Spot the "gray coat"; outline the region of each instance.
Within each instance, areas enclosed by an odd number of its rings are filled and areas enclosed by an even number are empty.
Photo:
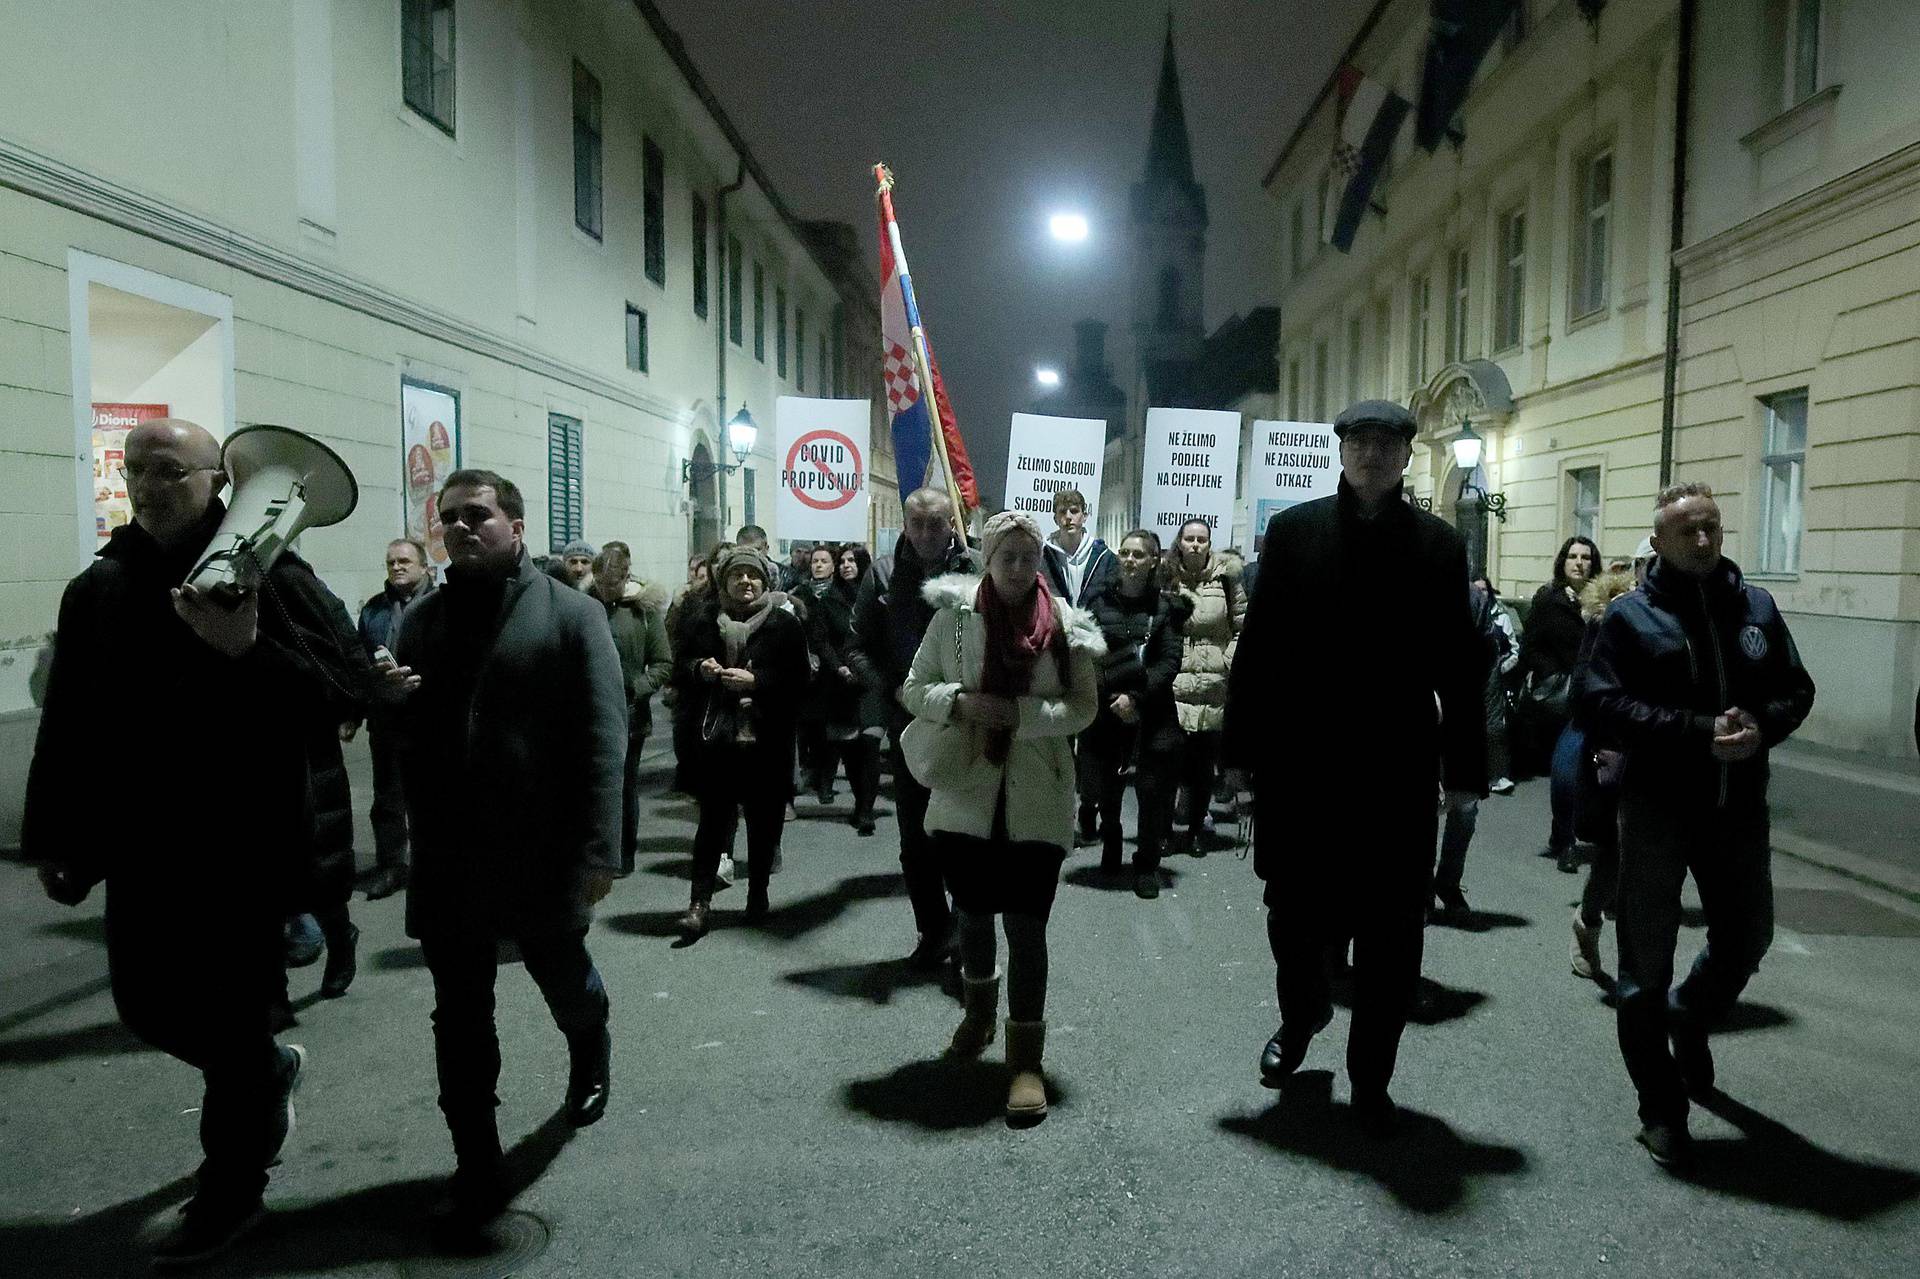
[[[619,868],[623,760],[627,744],[627,714],[620,662],[600,602],[536,570],[525,556],[498,596],[451,573],[449,583],[406,610],[394,647],[396,657],[423,681],[403,707],[403,772],[413,844],[406,931],[413,936],[478,932],[509,936],[586,928],[593,913],[584,888],[591,870]]]

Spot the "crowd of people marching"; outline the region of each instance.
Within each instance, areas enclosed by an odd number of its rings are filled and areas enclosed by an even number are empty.
[[[1340,493],[1280,512],[1251,564],[1196,518],[1162,539],[1138,528],[1110,547],[1086,528],[1086,497],[1058,492],[1051,529],[1009,510],[967,533],[941,490],[911,493],[897,546],[875,559],[863,545],[796,545],[782,564],[757,526],[692,558],[677,592],[636,577],[627,545],[572,543],[548,561],[528,555],[520,491],[498,473],[457,470],[438,495],[450,567],[436,582],[420,542],[399,538],[386,549],[386,585],[352,618],[296,554],[277,560],[256,593],[216,602],[178,584],[224,512],[213,437],[174,418],[143,424],[127,440],[133,519],[66,591],[30,785],[25,844],[51,897],[71,905],[104,879],[113,995],[128,1026],[205,1075],[198,1188],[155,1260],[183,1265],[224,1248],[259,1216],[268,1171],[286,1138],[306,1053],[273,1037],[293,1022],[285,970],[326,957],[321,995],[345,995],[354,978],[352,818],[341,745],[366,727],[373,762],[375,869],[361,884],[369,900],[401,891],[436,991],[431,1034],[456,1166],[437,1229],[470,1238],[514,1195],[494,1118],[500,1059],[492,1007],[498,943],[514,942],[569,1045],[568,1119],[598,1121],[611,1093],[610,997],[585,945],[594,905],[634,866],[643,818],[643,757],[656,699],[671,718],[675,785],[698,803],[682,945],[700,940],[744,859],[744,922],[764,921],[795,800],[832,801],[845,774],[855,837],[875,836],[884,770],[915,929],[914,965],[956,968],[963,1014],[945,1051],[974,1057],[1004,1030],[1010,1123],[1043,1118],[1049,915],[1070,849],[1096,845],[1102,875],[1156,899],[1165,854],[1204,856],[1242,833],[1263,887],[1282,1023],[1258,1056],[1261,1082],[1283,1088],[1332,1016],[1331,982],[1351,980],[1350,1108],[1366,1133],[1393,1131],[1389,1082],[1418,981],[1424,927],[1469,919],[1464,872],[1481,802],[1544,772],[1552,804],[1541,852],[1570,874],[1590,865],[1567,945],[1574,974],[1608,984],[1602,928],[1617,917],[1619,1042],[1640,1097],[1640,1141],[1663,1166],[1685,1162],[1687,1101],[1713,1089],[1707,1031],[1756,969],[1771,937],[1764,756],[1807,715],[1814,692],[1773,601],[1722,556],[1718,508],[1703,484],[1665,489],[1633,559],[1608,563],[1590,538],[1568,538],[1523,614],[1470,569],[1458,534],[1405,499],[1413,420],[1399,405],[1367,400],[1340,414]],[[174,725],[175,737],[124,775],[121,802],[161,826],[137,849],[103,846],[84,817],[91,742],[105,687],[128,722]],[[1671,984],[1682,879],[1699,880],[1710,938],[1683,983]],[[235,810],[214,828],[189,817],[211,758]],[[111,686],[91,677],[109,641],[143,662]],[[1123,797],[1137,792],[1130,865]]]

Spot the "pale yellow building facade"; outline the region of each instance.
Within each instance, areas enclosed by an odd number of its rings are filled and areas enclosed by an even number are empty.
[[[63,588],[126,509],[113,501],[112,463],[96,451],[95,404],[108,419],[159,403],[224,435],[249,422],[289,424],[333,446],[359,479],[359,509],[342,525],[305,534],[300,549],[352,610],[379,585],[384,544],[402,533],[416,470],[402,437],[417,393],[437,425],[433,462],[495,468],[525,491],[529,548],[540,554],[568,536],[628,541],[643,575],[677,585],[689,552],[752,517],[775,535],[775,399],[782,395],[869,394],[878,375],[877,335],[842,331],[855,283],[785,205],[651,3],[607,0],[560,6],[516,0],[312,0],[280,6],[212,0],[163,5],[3,3],[7,74],[0,78],[0,592],[0,724],[7,760],[0,795],[17,795],[32,733],[32,668]],[[760,425],[757,447],[736,470],[725,424],[744,404]],[[892,474],[881,418],[870,470]],[[879,520],[897,524],[897,495],[887,483]]]
[[[1408,403],[1421,423],[1408,487],[1469,533],[1469,547],[1506,595],[1524,598],[1549,576],[1556,549],[1576,532],[1594,537],[1606,559],[1626,559],[1649,529],[1662,466],[1670,267],[1681,272],[1671,473],[1712,483],[1723,496],[1728,554],[1779,597],[1822,692],[1806,740],[1910,755],[1914,686],[1920,675],[1920,296],[1916,295],[1920,110],[1900,70],[1920,48],[1910,7],[1886,0],[1747,0],[1702,4],[1694,41],[1684,234],[1671,252],[1680,11],[1676,0],[1611,0],[1593,23],[1572,0],[1532,0],[1485,60],[1458,120],[1465,140],[1428,155],[1405,129],[1349,254],[1321,244],[1320,223],[1337,123],[1334,93],[1323,93],[1265,179],[1283,209],[1281,407],[1290,419],[1326,421],[1350,400],[1378,396]],[[1410,100],[1417,98],[1428,8],[1417,0],[1385,0],[1346,60]],[[1477,475],[1461,475],[1451,446],[1466,423],[1486,441]],[[1793,80],[1795,30],[1819,33],[1815,72]],[[1503,496],[1507,520],[1486,519],[1473,489]]]

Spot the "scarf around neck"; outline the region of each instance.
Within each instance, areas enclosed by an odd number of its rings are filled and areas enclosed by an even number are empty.
[[[768,591],[750,605],[745,616],[736,619],[729,610],[729,602],[722,599],[717,615],[718,626],[725,653],[725,665],[731,668],[739,667],[747,644],[752,635],[764,622],[778,602],[784,601],[785,597],[782,592]]]
[[[1035,587],[1023,614],[1000,596],[990,577],[983,577],[974,601],[985,625],[986,643],[980,692],[1013,698],[1028,694],[1037,661],[1058,639],[1053,600],[1045,583],[1036,575]],[[984,752],[989,762],[998,765],[1006,762],[1014,736],[1013,729],[1002,728],[989,731]]]

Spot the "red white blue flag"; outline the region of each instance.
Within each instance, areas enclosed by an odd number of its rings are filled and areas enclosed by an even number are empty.
[[[892,204],[890,178],[879,165],[879,250],[880,256],[883,377],[901,497],[921,487],[950,488],[958,493],[967,511],[978,508],[979,499],[972,469],[919,313]],[[916,335],[924,345],[934,394],[928,395],[919,371],[915,349]],[[944,470],[934,436],[936,412],[952,477]],[[964,522],[966,510],[957,513]]]
[[[1335,144],[1330,199],[1334,207],[1324,213],[1328,242],[1344,253],[1350,251],[1353,239],[1372,201],[1372,193],[1396,137],[1411,109],[1411,103],[1349,65],[1342,67],[1336,80],[1340,107],[1339,136]]]

